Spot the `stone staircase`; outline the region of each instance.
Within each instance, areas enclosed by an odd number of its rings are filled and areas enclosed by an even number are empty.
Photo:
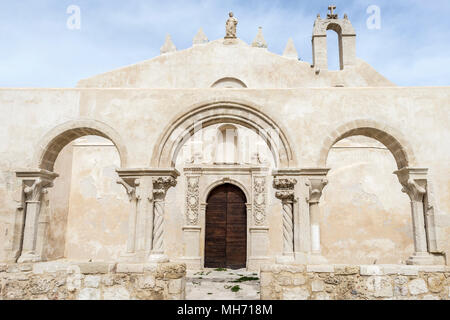
[[[200,271],[187,271],[186,282],[186,300],[260,300],[260,278],[258,272],[251,272],[244,269],[237,270],[223,269],[205,269]]]

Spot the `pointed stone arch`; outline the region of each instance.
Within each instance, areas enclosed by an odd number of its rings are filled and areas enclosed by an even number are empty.
[[[393,128],[381,124],[372,120],[356,120],[341,126],[332,132],[325,140],[320,151],[318,165],[320,167],[326,167],[328,155],[332,147],[339,141],[352,136],[360,135],[375,139],[387,147],[393,156],[397,164],[398,170],[407,167],[414,167],[416,164],[416,159],[412,148],[402,134]]]
[[[53,171],[55,162],[62,149],[71,142],[83,136],[94,135],[109,139],[116,147],[119,153],[122,167],[126,167],[128,154],[125,144],[120,136],[115,130],[105,123],[96,120],[86,119],[80,119],[67,122],[57,126],[45,135],[42,139],[39,145],[33,161],[36,167],[50,171]]]
[[[270,116],[270,117],[261,111],[261,108],[248,102],[238,101],[214,101],[201,103],[189,108],[190,111],[184,113],[176,117],[163,132],[155,145],[151,162],[151,167],[174,167],[181,147],[193,134],[198,129],[203,128],[220,123],[225,123],[238,124],[253,130],[265,140],[274,158],[276,166],[280,168],[286,168],[297,165],[297,162],[294,150],[283,127]]]

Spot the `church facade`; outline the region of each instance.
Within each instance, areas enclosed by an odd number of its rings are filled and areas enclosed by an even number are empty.
[[[300,61],[293,41],[289,40],[283,56],[269,52],[261,28],[251,46],[236,36],[237,19],[231,13],[224,39],[209,41],[202,29],[195,37],[191,48],[178,51],[168,35],[159,57],[80,81],[74,89],[0,89],[1,123],[0,262],[24,264],[58,260],[125,263],[129,265],[151,263],[185,263],[188,269],[223,268],[258,270],[265,265],[321,265],[344,264],[425,265],[446,266],[450,252],[450,171],[449,127],[450,87],[398,87],[356,56],[356,33],[348,17],[331,14],[314,22],[312,39],[313,63]],[[327,68],[327,30],[338,33],[340,52],[340,70],[332,71]]]

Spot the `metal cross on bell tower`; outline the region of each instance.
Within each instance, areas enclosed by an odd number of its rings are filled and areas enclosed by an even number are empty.
[[[328,10],[331,12],[327,14],[327,18],[330,19],[338,19],[338,14],[334,13],[334,11],[336,8],[336,6],[334,5],[330,5],[328,8]]]

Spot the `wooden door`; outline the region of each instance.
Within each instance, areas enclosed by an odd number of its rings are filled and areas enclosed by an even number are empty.
[[[246,205],[246,198],[244,193],[236,186],[229,184],[224,184],[213,190],[208,198],[206,212],[205,247],[205,267],[210,268],[224,268],[237,269],[246,267],[247,245],[247,228]]]

